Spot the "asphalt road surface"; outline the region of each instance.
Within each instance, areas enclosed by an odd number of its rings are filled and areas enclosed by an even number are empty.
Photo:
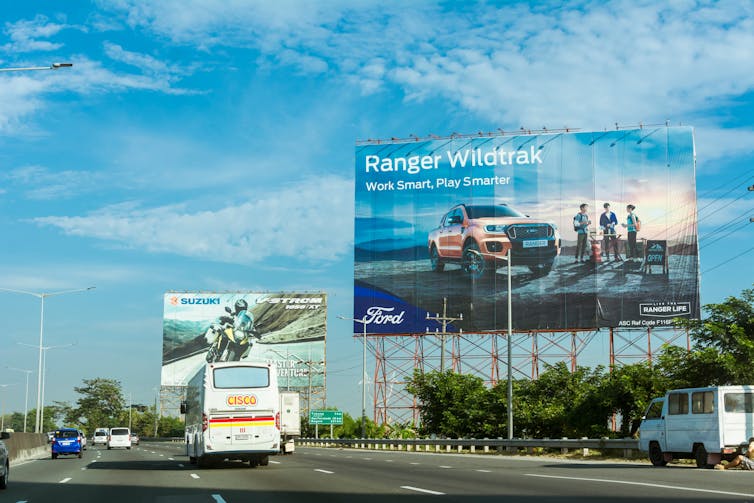
[[[272,457],[269,466],[253,468],[239,462],[225,462],[213,467],[201,469],[189,464],[182,444],[144,443],[129,450],[88,449],[82,458],[38,459],[12,467],[9,488],[0,492],[1,502],[82,502],[238,503],[242,502],[367,503],[414,503],[450,501],[467,502],[609,502],[754,501],[754,472],[701,470],[683,464],[656,469],[645,463],[568,462],[544,458],[367,451],[314,448],[299,448],[294,455]]]

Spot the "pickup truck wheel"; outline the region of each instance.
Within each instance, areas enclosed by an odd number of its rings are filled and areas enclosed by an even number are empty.
[[[665,460],[664,455],[658,443],[652,442],[649,447],[649,459],[653,466],[663,466],[667,465],[667,461]]]
[[[482,278],[491,268],[487,267],[484,258],[480,252],[478,244],[472,241],[465,245],[463,249],[463,269],[474,280]]]
[[[441,261],[437,247],[433,244],[430,250],[430,255],[431,267],[432,271],[437,272],[443,272],[444,270],[445,264]]]
[[[696,464],[697,468],[706,468],[709,466],[707,462],[708,454],[704,446],[699,444],[694,451],[694,457]]]

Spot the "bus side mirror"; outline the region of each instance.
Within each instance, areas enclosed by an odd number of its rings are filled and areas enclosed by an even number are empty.
[[[181,401],[180,406],[180,411],[182,414],[186,414],[188,409],[187,402],[185,401]]]

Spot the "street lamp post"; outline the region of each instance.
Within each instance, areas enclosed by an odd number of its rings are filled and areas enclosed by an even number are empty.
[[[91,287],[53,292],[33,292],[22,290],[0,288],[0,291],[25,294],[40,298],[41,302],[40,324],[38,367],[37,400],[35,422],[35,433],[41,433],[42,425],[41,421],[42,391],[42,386],[43,378],[42,374],[43,358],[43,344],[44,322],[44,304],[45,298],[64,294],[82,292],[92,290],[96,287],[92,286]]]
[[[48,66],[30,67],[6,68],[0,68],[0,72],[6,72],[27,71],[50,70],[56,70],[62,68],[66,68],[74,66],[72,63],[67,63],[55,62]]]
[[[361,427],[361,437],[366,439],[366,344],[367,328],[368,322],[366,316],[362,319],[357,319],[340,316],[338,318],[351,321],[362,324],[363,330],[363,338],[362,336],[363,343],[362,366],[362,404]]]
[[[25,395],[24,420],[23,432],[26,433],[27,429],[28,404],[29,379],[29,375],[33,372],[33,370],[11,367],[7,366],[6,368],[13,370],[22,372],[26,373]]]
[[[43,428],[44,416],[45,376],[46,372],[46,354],[49,349],[59,349],[74,346],[75,343],[70,344],[51,346],[41,346],[42,354],[42,362],[40,370],[42,376],[41,383],[41,401],[39,398],[37,403],[41,403],[41,408],[38,404],[37,411],[37,416],[39,423],[40,433]],[[37,346],[24,343],[18,343],[18,344],[33,348],[37,348]]]
[[[508,420],[508,440],[513,439],[513,402],[512,398],[513,394],[512,381],[512,325],[511,272],[511,255],[512,247],[508,249],[507,258],[507,297],[508,319],[507,355],[507,398]]]
[[[5,427],[4,426],[4,418],[5,414],[4,405],[4,393],[0,395],[0,432],[4,431]],[[15,384],[16,383],[13,383],[9,384],[0,384],[0,388],[4,389]]]

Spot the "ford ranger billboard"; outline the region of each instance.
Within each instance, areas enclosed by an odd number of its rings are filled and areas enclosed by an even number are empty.
[[[324,385],[326,318],[326,297],[325,293],[167,292],[164,296],[163,349],[161,385],[166,386],[185,386],[188,380],[204,363],[242,361],[268,361],[277,365],[279,386],[291,389]]]
[[[541,132],[537,134],[482,134],[441,138],[362,142],[356,146],[355,197],[354,318],[366,321],[368,333],[421,333],[438,328],[428,318],[442,312],[445,299],[449,316],[458,318],[448,330],[470,332],[504,331],[507,327],[508,270],[510,266],[514,330],[548,330],[672,326],[675,317],[699,317],[699,284],[693,128],[658,126],[595,132]],[[354,332],[362,332],[363,323],[355,323]]]

